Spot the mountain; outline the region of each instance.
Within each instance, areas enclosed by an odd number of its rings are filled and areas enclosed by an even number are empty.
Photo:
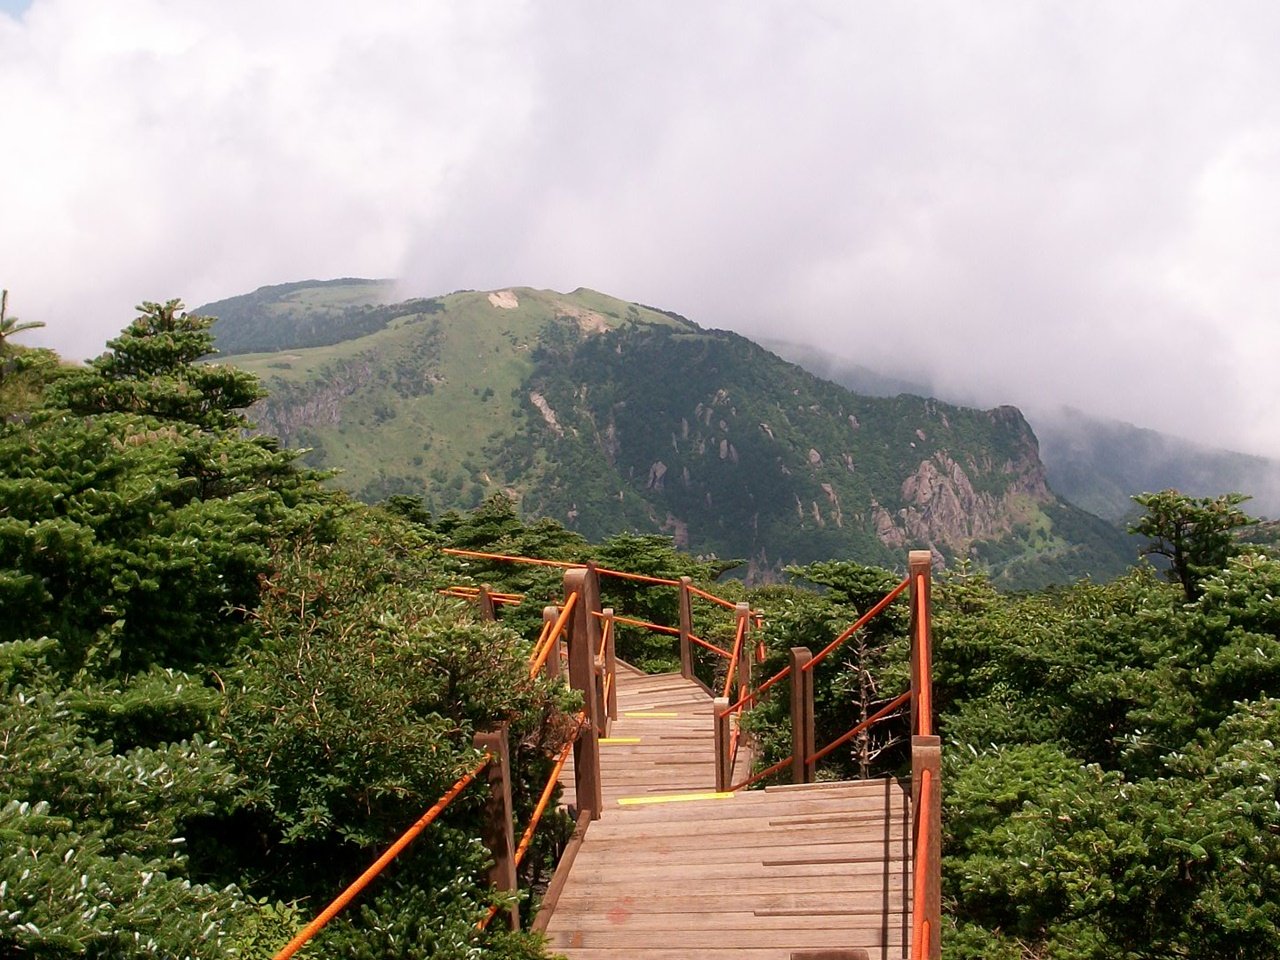
[[[1254,498],[1246,507],[1252,513],[1273,517],[1280,516],[1280,461],[1214,448],[1121,421],[1093,416],[1069,407],[1046,410],[1027,409],[1026,416],[1038,439],[1049,485],[1073,504],[1117,524],[1134,515],[1133,494],[1174,488],[1192,496],[1214,496],[1226,492],[1243,492]],[[763,341],[768,349],[808,370],[859,393],[887,397],[903,393],[931,396],[933,388],[921,381],[886,376],[853,361],[800,344],[783,341]],[[954,403],[962,398],[948,397]]]
[[[261,375],[271,395],[252,412],[262,429],[310,450],[311,463],[342,470],[338,481],[366,500],[401,493],[421,495],[431,511],[470,507],[499,490],[519,499],[526,516],[549,516],[594,539],[626,529],[666,533],[693,552],[750,558],[752,576],[766,576],[784,564],[836,557],[900,566],[906,548],[929,545],[941,562],[972,558],[1004,584],[1029,587],[1089,573],[1103,579],[1123,568],[1133,552],[1116,529],[1061,499],[1049,489],[1033,432],[1016,408],[976,410],[913,396],[878,398],[859,395],[813,375],[733,333],[703,329],[681,316],[582,289],[566,294],[525,288],[451,295],[387,305],[364,280],[264,288],[236,315],[236,323],[214,327],[225,360]],[[220,317],[218,303],[197,309]]]
[[[1055,488],[1074,503],[1106,519],[1118,520],[1135,513],[1131,494],[1175,488],[1191,496],[1213,496],[1226,492],[1243,492],[1254,498],[1244,506],[1249,513],[1280,516],[1280,461],[1212,448],[1119,421],[1097,418],[1067,407],[1057,411],[1037,414],[1034,422],[1049,476]]]

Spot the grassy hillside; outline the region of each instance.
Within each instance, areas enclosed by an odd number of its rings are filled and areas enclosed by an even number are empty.
[[[471,507],[498,490],[520,500],[526,516],[551,516],[593,539],[625,529],[666,533],[691,551],[749,558],[757,576],[786,564],[839,556],[893,565],[909,547],[931,546],[942,560],[974,559],[1007,585],[1032,586],[1086,573],[1107,578],[1128,559],[1122,537],[1056,497],[1045,484],[1034,435],[1014,408],[978,411],[906,395],[891,399],[862,397],[812,375],[734,334],[705,330],[681,317],[582,289],[569,294],[527,289],[465,293],[378,307],[355,304],[366,285],[263,288],[230,328],[222,347],[262,341],[258,326],[270,326],[277,349],[225,358],[261,376],[272,396],[253,412],[262,428],[309,449],[312,464],[340,469],[339,483],[370,501],[402,492],[421,496],[432,511]],[[320,330],[334,336],[347,318],[376,316],[381,326],[350,339],[314,344]]]

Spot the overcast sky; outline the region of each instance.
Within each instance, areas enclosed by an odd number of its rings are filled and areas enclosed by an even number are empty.
[[[1254,453],[1280,457],[1280,4],[1173,2],[654,2],[417,3],[337,0],[0,0],[0,279],[20,320],[45,320],[44,341],[77,358],[97,354],[143,299],[183,298],[191,305],[290,280],[344,276],[399,276],[411,294],[523,285],[569,290],[581,285],[677,311],[704,325],[820,344],[887,373],[930,378],[939,390],[1035,408],[1062,404]]]

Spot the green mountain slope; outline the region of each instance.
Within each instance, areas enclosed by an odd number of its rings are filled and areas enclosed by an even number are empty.
[[[899,565],[905,549],[929,545],[943,562],[972,557],[1007,585],[1030,586],[1080,575],[1107,577],[1124,567],[1129,548],[1112,528],[1061,500],[1047,488],[1034,434],[1016,409],[973,410],[906,395],[891,399],[860,396],[810,374],[732,333],[705,330],[681,317],[582,289],[569,294],[527,289],[464,293],[377,309],[393,314],[380,329],[340,342],[310,346],[297,284],[282,291],[293,314],[293,342],[277,327],[278,350],[223,358],[262,375],[271,396],[254,411],[260,426],[292,444],[313,448],[312,463],[341,469],[339,482],[369,500],[403,492],[422,496],[432,511],[471,506],[497,490],[518,498],[526,515],[548,515],[594,539],[625,529],[666,532],[694,552],[749,558],[757,576],[789,563],[832,557]],[[305,302],[334,318],[326,294],[349,310],[358,288],[337,284],[309,290]],[[230,345],[255,341],[251,319],[228,332]],[[274,317],[269,288],[258,292],[263,325]]]

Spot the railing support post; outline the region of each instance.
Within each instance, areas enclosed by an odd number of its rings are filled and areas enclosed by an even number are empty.
[[[561,642],[558,638],[552,641],[552,649],[545,660],[543,668],[544,674],[550,678],[557,678],[561,675],[562,669],[560,650]],[[550,629],[555,623],[559,616],[559,608],[553,605],[544,606],[542,616],[545,628]]]
[[[585,567],[567,570],[563,579],[566,598],[576,592],[578,599],[568,620],[568,650],[570,686],[581,692],[586,722],[574,745],[575,792],[579,811],[590,810],[592,819],[600,818],[602,805],[598,735],[600,720],[600,709],[596,694],[595,672],[595,652],[598,641],[594,640],[591,627],[594,620],[588,608],[586,588],[590,573]]]
[[[614,610],[606,607],[603,611],[603,622],[605,633],[604,665],[606,676],[613,679],[607,685],[607,694],[605,707],[608,720],[616,720],[618,715],[617,710],[616,641],[615,641],[616,625],[614,621]]]
[[[815,764],[807,761],[816,751],[815,737],[813,672],[805,667],[812,659],[811,650],[801,647],[792,647],[790,651],[790,675],[792,742],[792,778],[794,783],[811,783],[814,779]]]
[[[679,594],[679,632],[681,667],[681,674],[684,679],[692,679],[694,675],[693,670],[693,661],[692,644],[690,637],[692,630],[692,611],[690,587],[692,582],[691,578],[683,575],[680,579]]]
[[[491,885],[501,892],[513,892],[517,889],[508,730],[505,722],[493,730],[476,733],[473,739],[475,748],[492,754],[484,774],[489,790],[482,827],[482,838],[494,861],[488,876]],[[510,909],[504,912],[506,921],[512,930],[519,930],[519,908],[513,904]]]
[[[751,613],[749,603],[741,602],[736,605],[735,612],[735,637],[737,630],[741,630],[743,639],[739,651],[739,657],[737,667],[736,695],[740,697],[744,691],[750,691],[752,687],[752,675],[753,653],[751,649],[749,635],[750,635]],[[750,709],[750,701],[742,707],[743,711]]]
[[[728,712],[730,705],[729,698],[718,697],[713,700],[714,745],[715,759],[715,791],[727,791],[731,785],[732,771],[730,764],[731,730],[731,717]]]
[[[930,960],[940,960],[941,908],[941,848],[942,836],[941,753],[939,737],[917,735],[912,737],[912,791],[913,859],[915,866],[923,875],[923,911],[928,931],[928,941],[923,952],[913,945],[913,955]],[[920,810],[921,787],[927,770],[930,781],[930,802],[927,810]],[[923,839],[929,855],[922,864],[918,853]],[[922,927],[917,919],[912,925],[918,930]]]
[[[913,734],[930,735],[933,731],[932,705],[930,597],[932,557],[930,551],[922,550],[909,553],[909,569],[911,604],[911,729]]]
[[[491,584],[483,584],[478,588],[477,599],[480,618],[487,621],[497,621],[495,605],[491,592],[492,590]]]

